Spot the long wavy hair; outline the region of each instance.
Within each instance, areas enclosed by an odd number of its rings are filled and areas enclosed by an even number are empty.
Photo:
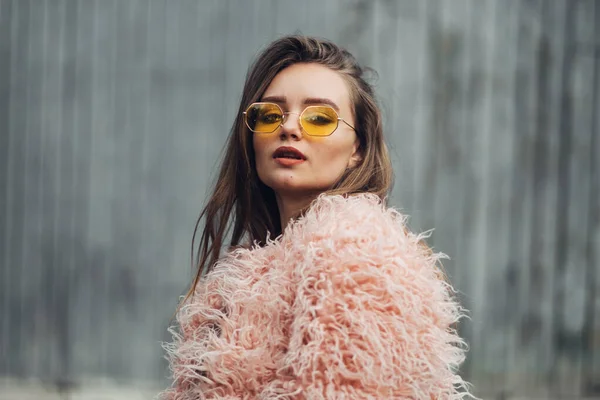
[[[261,182],[256,172],[252,133],[243,122],[242,113],[251,103],[259,101],[276,75],[288,66],[298,63],[316,63],[327,67],[339,73],[345,80],[349,88],[361,160],[355,167],[346,171],[326,193],[347,195],[364,192],[374,193],[384,200],[391,189],[393,174],[387,148],[384,142],[381,113],[376,101],[373,88],[365,79],[366,69],[360,66],[352,54],[328,40],[300,35],[284,36],[271,43],[258,57],[248,70],[239,108],[229,136],[219,174],[211,195],[196,223],[192,243],[192,258],[196,272],[195,277],[184,300],[192,296],[200,279],[213,268],[224,245],[231,247],[256,243],[261,245],[283,233],[274,191]],[[196,239],[203,222],[203,229],[196,249]],[[224,243],[230,233],[229,244]]]

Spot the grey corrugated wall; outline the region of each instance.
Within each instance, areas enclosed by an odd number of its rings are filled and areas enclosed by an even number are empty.
[[[592,0],[277,1],[273,0],[0,0],[0,377],[37,378],[50,382],[74,381],[103,376],[122,383],[151,382],[164,386],[166,373],[159,341],[168,339],[165,328],[190,277],[189,256],[191,234],[237,108],[247,66],[263,45],[283,34],[296,32],[327,37],[346,47],[379,72],[377,83],[396,174],[392,203],[412,215],[411,224],[416,230],[435,229],[431,244],[452,256],[445,266],[472,318],[460,327],[472,347],[464,371],[480,395],[585,396],[600,392],[600,224],[599,107],[600,2]]]

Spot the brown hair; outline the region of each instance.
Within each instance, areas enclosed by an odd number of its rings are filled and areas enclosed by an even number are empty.
[[[215,187],[196,224],[192,244],[192,256],[194,260],[195,239],[201,222],[204,217],[204,226],[195,258],[196,274],[185,300],[192,296],[201,277],[213,268],[219,257],[226,236],[231,233],[229,246],[257,243],[263,246],[268,239],[281,235],[280,218],[274,192],[259,180],[255,167],[254,151],[250,132],[241,118],[242,113],[251,103],[259,101],[275,76],[286,67],[298,63],[317,63],[338,72],[346,81],[350,90],[361,161],[354,168],[347,170],[327,193],[347,195],[363,192],[375,193],[383,199],[387,196],[393,181],[392,167],[383,137],[381,114],[376,102],[373,88],[364,78],[365,70],[358,63],[352,54],[327,40],[298,35],[280,38],[269,45],[259,56],[248,71],[239,108],[230,134]]]

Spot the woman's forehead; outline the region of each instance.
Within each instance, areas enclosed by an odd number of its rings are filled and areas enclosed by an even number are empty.
[[[317,105],[328,105],[335,109],[338,113],[340,111],[340,107],[337,102],[329,98],[323,97],[308,97],[306,98],[294,100],[304,106]],[[261,99],[262,102],[268,102],[275,103],[281,106],[286,106],[293,101],[288,101],[287,97],[283,96],[263,96]]]
[[[346,82],[338,72],[332,70],[325,66],[317,64],[295,64],[281,71],[273,80],[260,100],[265,101],[272,101],[285,106],[297,106],[317,104],[328,104],[337,109],[341,110],[350,106],[350,94]]]

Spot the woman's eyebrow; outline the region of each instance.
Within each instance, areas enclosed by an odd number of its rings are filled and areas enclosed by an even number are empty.
[[[265,97],[261,98],[260,102],[270,102],[280,104],[285,104],[288,102],[287,101],[286,97],[282,96],[267,96],[269,97]]]
[[[325,104],[329,105],[339,112],[339,108],[337,104],[331,100],[326,98],[306,98],[303,102],[304,105],[314,105]],[[261,102],[271,102],[279,104],[287,104],[287,98],[284,96],[268,96],[261,99]]]
[[[338,113],[340,111],[339,108],[336,103],[329,99],[325,98],[308,98],[304,100],[304,104],[306,105],[325,104],[329,105],[335,109]]]

